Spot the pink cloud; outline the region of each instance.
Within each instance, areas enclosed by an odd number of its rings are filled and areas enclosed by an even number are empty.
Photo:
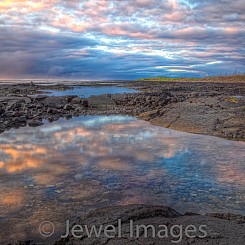
[[[136,30],[131,27],[133,26],[127,25],[103,25],[100,30],[104,34],[112,36],[126,36],[134,38],[139,38],[148,39],[152,38],[151,34],[141,32]]]
[[[62,15],[62,16],[53,21],[51,24],[53,27],[72,30],[72,31],[77,32],[83,32],[89,29],[90,25],[89,24],[82,21],[77,21],[73,16],[69,15]]]
[[[41,1],[33,0],[35,1],[21,0],[16,1],[8,0],[3,0],[5,1],[0,2],[0,11],[16,11],[20,13],[31,13],[49,9],[49,7],[53,5],[59,1],[57,0],[52,0],[48,1],[46,0]]]
[[[174,13],[166,14],[164,15],[164,19],[170,21],[180,21],[184,19],[185,19],[186,15],[185,13],[181,12],[172,12]]]

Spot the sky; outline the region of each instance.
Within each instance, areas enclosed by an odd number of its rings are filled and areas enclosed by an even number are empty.
[[[68,1],[54,0],[37,0],[32,1],[22,0],[0,0],[0,79],[73,79],[86,80],[109,79],[134,79],[145,77],[165,76],[170,77],[194,77],[240,73],[245,73],[245,0],[119,0],[72,0]]]

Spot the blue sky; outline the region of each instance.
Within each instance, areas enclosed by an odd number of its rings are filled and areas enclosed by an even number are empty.
[[[46,78],[94,80],[99,79],[133,79],[141,77],[167,76],[172,77],[187,76],[194,77],[210,75],[232,74],[237,71],[245,73],[245,0],[204,0],[115,0],[77,0],[67,1],[53,0],[33,1],[21,0],[17,1],[3,0],[0,5],[0,79],[39,79]]]

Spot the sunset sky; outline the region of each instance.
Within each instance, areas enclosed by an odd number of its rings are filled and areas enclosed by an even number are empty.
[[[53,0],[33,1],[21,0],[17,1],[0,0],[0,79],[38,79],[47,78],[70,79],[133,79],[141,77],[168,76],[187,76],[196,77],[209,75],[232,74],[238,72],[245,73],[245,0],[239,0],[117,0],[73,0],[69,1]]]

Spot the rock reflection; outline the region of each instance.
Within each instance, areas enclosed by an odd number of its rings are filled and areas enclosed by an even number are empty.
[[[4,241],[8,239],[33,239],[37,241],[43,241],[36,231],[40,222],[49,219],[56,223],[57,237],[66,219],[74,218],[86,210],[107,205],[140,203],[169,205],[181,211],[205,212],[226,211],[245,214],[245,175],[244,158],[245,146],[244,142],[235,142],[206,136],[194,135],[153,126],[146,122],[123,116],[91,116],[78,118],[67,121],[63,120],[36,128],[22,128],[18,130],[13,129],[0,135],[0,202],[1,224],[0,240]]]

